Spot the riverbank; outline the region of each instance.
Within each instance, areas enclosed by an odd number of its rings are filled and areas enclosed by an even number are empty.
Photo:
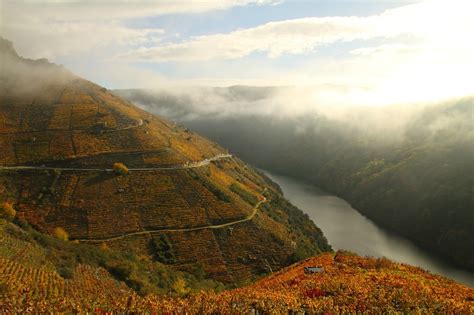
[[[379,257],[385,257],[399,262],[411,264],[452,279],[464,284],[474,287],[474,274],[470,272],[455,267],[447,262],[419,247],[407,239],[386,230],[378,226],[372,221],[362,215],[350,206],[347,202],[342,199],[324,192],[316,187],[301,181],[285,176],[279,175],[264,171],[267,175],[281,187],[286,198],[308,215],[321,229],[334,249],[345,249],[355,252],[360,255]]]

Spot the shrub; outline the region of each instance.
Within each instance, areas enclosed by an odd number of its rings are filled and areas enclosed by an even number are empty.
[[[129,169],[122,163],[114,163],[113,165],[113,169],[116,174],[121,175],[125,175],[129,173]]]
[[[61,175],[61,171],[58,169],[54,169],[52,172],[54,177],[57,178],[59,178]]]
[[[115,261],[110,263],[107,269],[114,275],[119,278],[119,279],[124,281],[128,280],[130,276],[134,273],[137,268],[133,263],[126,261]]]
[[[158,261],[165,264],[172,264],[176,262],[175,256],[172,249],[172,245],[167,236],[166,235],[162,235],[159,237],[154,237],[151,244],[153,249],[155,253],[154,258]]]
[[[72,265],[63,265],[59,267],[58,267],[57,271],[60,276],[65,279],[72,279],[74,276],[74,266]]]
[[[59,227],[58,227],[54,229],[54,236],[59,239],[65,241],[67,241],[69,239],[69,235],[68,234],[63,228]]]
[[[11,220],[15,218],[16,214],[16,211],[13,206],[12,203],[8,202],[4,202],[1,206],[0,211],[1,209],[1,215],[7,219]]]
[[[394,267],[394,266],[393,262],[388,259],[384,257],[380,258],[378,258],[376,259],[375,268],[378,269],[384,269],[382,268],[389,269]]]
[[[190,290],[187,286],[186,280],[180,277],[173,283],[172,287],[173,291],[179,295],[186,295]]]
[[[206,279],[206,272],[203,264],[201,263],[196,263],[194,267],[194,269],[192,273],[198,280],[202,280]]]
[[[144,296],[154,291],[151,285],[144,279],[139,278],[134,276],[131,277],[126,280],[125,279],[126,284],[131,288],[136,291],[139,295]]]
[[[103,251],[109,251],[110,249],[108,245],[104,242],[102,242],[100,246],[100,249]]]
[[[6,283],[0,282],[0,296],[5,295],[5,296],[9,294],[10,292],[10,290]]]

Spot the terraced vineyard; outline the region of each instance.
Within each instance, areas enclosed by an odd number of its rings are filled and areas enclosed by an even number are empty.
[[[416,268],[398,264],[382,259],[362,258],[345,252],[327,253],[330,248],[321,232],[308,217],[284,199],[277,185],[217,145],[192,132],[143,111],[109,93],[104,89],[44,60],[27,60],[18,56],[9,42],[0,38],[0,59],[3,65],[0,80],[0,312],[9,314],[134,312],[139,313],[296,313],[473,313],[474,290]],[[235,286],[269,273],[273,273],[255,284],[225,291],[224,283]],[[303,267],[318,266],[322,272],[306,275]],[[315,254],[319,255],[280,271],[284,267]]]
[[[0,288],[0,309],[1,313],[11,311],[15,313],[34,313],[48,311],[67,311],[94,310],[98,307],[103,307],[121,295],[125,300],[137,294],[124,283],[114,280],[107,271],[102,268],[97,268],[87,265],[78,265],[75,271],[73,280],[65,279],[57,273],[42,249],[35,244],[7,234],[3,232],[3,226],[0,236]]]
[[[169,242],[167,255],[174,258],[165,261],[176,269],[190,271],[200,263],[208,276],[225,282],[244,281],[271,270],[277,270],[294,261],[330,249],[320,230],[298,210],[296,212],[285,203],[271,202],[282,198],[277,186],[217,145],[190,131],[143,111],[113,95],[103,88],[73,75],[63,68],[44,61],[27,60],[18,56],[8,42],[2,42],[2,57],[10,67],[1,75],[0,106],[0,202],[8,201],[13,204],[18,220],[27,222],[40,231],[52,234],[57,227],[63,228],[72,240],[90,241],[123,251],[154,258],[163,256],[156,240],[165,239]],[[120,175],[112,166],[116,163],[122,163],[128,171]],[[254,204],[258,201],[265,201],[265,212]]]
[[[64,279],[48,265],[34,265],[35,261],[47,258],[38,245],[3,234],[0,240],[0,245],[13,255],[0,254],[0,271],[2,275],[0,286],[0,301],[3,311],[17,313],[64,312],[93,312],[98,313],[127,311],[131,312],[164,314],[171,313],[203,314],[220,313],[290,313],[303,312],[308,313],[351,314],[410,313],[471,314],[474,310],[474,290],[439,276],[433,275],[419,268],[395,263],[386,259],[363,258],[349,252],[325,253],[288,267],[251,285],[224,292],[191,290],[184,278],[177,278],[173,284],[173,290],[165,295],[149,294],[145,296],[138,295],[125,284],[112,278],[110,273],[103,268],[81,264],[76,267],[73,279]],[[34,248],[28,260],[18,260],[14,257],[25,250]],[[318,266],[322,272],[306,273],[304,268]]]

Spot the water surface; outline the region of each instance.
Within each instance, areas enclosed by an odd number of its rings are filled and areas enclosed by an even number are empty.
[[[458,269],[434,255],[422,249],[405,238],[378,227],[375,223],[363,216],[342,199],[324,192],[314,186],[288,177],[274,174],[264,171],[270,178],[280,185],[286,198],[308,215],[323,232],[334,249],[346,249],[361,255],[368,255],[376,257],[386,257],[396,261],[418,266],[437,274],[445,276],[474,288],[474,273]]]

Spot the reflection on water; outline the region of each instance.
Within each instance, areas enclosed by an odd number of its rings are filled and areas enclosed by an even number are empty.
[[[368,255],[378,257],[386,257],[396,261],[418,266],[430,271],[447,277],[468,285],[474,288],[474,274],[467,271],[457,269],[413,244],[409,240],[382,229],[377,226],[354,209],[345,201],[335,196],[327,194],[315,187],[294,179],[264,171],[270,178],[280,185],[286,198],[308,215],[323,232],[334,249],[346,249],[362,255]]]

